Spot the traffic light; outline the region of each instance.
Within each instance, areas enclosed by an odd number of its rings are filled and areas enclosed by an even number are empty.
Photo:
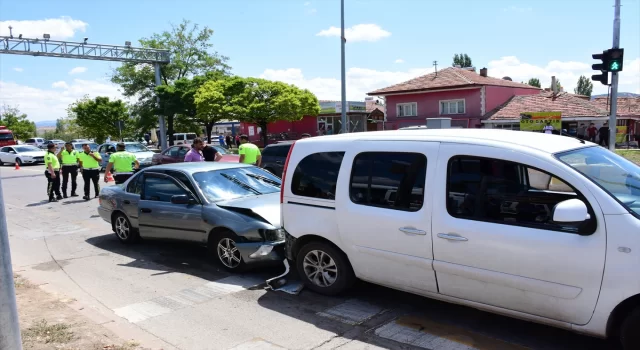
[[[601,63],[592,65],[592,69],[597,71],[601,71],[603,74],[592,75],[592,80],[600,82],[604,85],[608,85],[608,80],[607,61],[606,57],[607,51],[603,51],[603,53],[599,54],[592,54],[593,59],[600,60],[603,62]]]
[[[607,61],[606,59],[607,67],[608,72],[618,72],[622,71],[623,67],[623,59],[624,49],[611,49],[606,51]]]

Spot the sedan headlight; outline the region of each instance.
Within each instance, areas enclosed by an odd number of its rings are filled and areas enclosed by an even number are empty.
[[[269,230],[264,230],[265,236],[265,240],[268,241],[281,241],[285,239],[285,236],[284,229],[280,228],[281,229]]]

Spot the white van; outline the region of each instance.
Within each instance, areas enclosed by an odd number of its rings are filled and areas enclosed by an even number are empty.
[[[334,295],[346,290],[356,278],[420,295],[601,337],[620,337],[625,349],[640,349],[640,167],[611,152],[592,143],[560,136],[516,131],[477,129],[439,129],[390,131],[346,134],[299,140],[291,147],[282,176],[281,213],[286,235],[287,257],[292,260],[308,288],[323,294]]]
[[[174,145],[180,145],[184,144],[189,145],[193,144],[193,142],[197,137],[196,133],[174,133],[173,135]]]

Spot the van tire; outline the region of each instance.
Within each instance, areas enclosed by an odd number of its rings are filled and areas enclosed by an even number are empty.
[[[352,286],[356,279],[355,275],[346,255],[341,251],[332,245],[324,242],[315,241],[304,245],[297,254],[296,268],[299,275],[303,280],[307,288],[317,293],[331,296],[338,295]],[[324,286],[320,285],[316,282],[312,281],[308,275],[307,271],[313,272],[313,266],[308,262],[316,262],[319,255],[323,258],[323,265],[328,262],[336,267],[337,274],[335,279],[331,284]],[[320,284],[327,281],[321,279]],[[305,263],[308,256],[310,260]]]
[[[620,331],[620,341],[624,350],[640,349],[640,307],[636,307],[627,317],[623,322]]]

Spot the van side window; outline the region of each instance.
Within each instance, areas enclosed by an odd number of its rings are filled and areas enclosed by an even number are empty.
[[[551,174],[518,163],[495,159],[466,156],[451,157],[448,165],[447,186],[447,209],[449,214],[455,218],[492,222],[502,224],[575,233],[586,230],[594,233],[596,226],[593,211],[584,197],[569,185]],[[555,223],[552,219],[554,206],[564,200],[580,198],[589,208],[592,217],[591,222],[580,224]]]
[[[423,207],[427,159],[423,154],[417,153],[383,152],[365,152],[357,155],[354,160],[350,183],[350,196],[352,203],[398,210],[417,211]]]
[[[322,152],[308,155],[300,161],[295,170],[292,177],[291,190],[294,195],[308,197],[333,200],[335,197],[336,185],[340,167],[345,152]]]

